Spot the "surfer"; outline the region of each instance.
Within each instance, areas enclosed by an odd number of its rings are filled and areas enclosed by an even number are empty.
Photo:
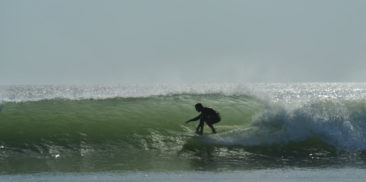
[[[212,124],[214,124],[220,121],[221,119],[220,115],[214,110],[212,108],[204,107],[203,106],[201,103],[197,103],[195,106],[195,108],[197,112],[201,112],[201,114],[194,118],[190,120],[186,121],[186,123],[188,123],[192,121],[195,121],[200,119],[200,122],[196,129],[196,133],[200,135],[204,134],[203,133],[204,122],[211,128],[212,132],[212,133],[216,133],[216,131]]]

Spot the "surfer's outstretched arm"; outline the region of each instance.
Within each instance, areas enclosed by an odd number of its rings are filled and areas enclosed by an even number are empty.
[[[192,121],[196,121],[200,119],[202,114],[201,114],[196,117],[190,120],[186,121],[186,123],[188,123]]]

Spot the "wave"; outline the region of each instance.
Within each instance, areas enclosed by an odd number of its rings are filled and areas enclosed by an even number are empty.
[[[217,144],[230,145],[255,146],[276,144],[284,145],[290,142],[296,142],[303,141],[309,138],[315,137],[339,150],[349,151],[366,150],[365,138],[366,124],[366,101],[320,101],[312,103],[290,110],[280,105],[269,104],[261,99],[249,95],[231,96],[216,94],[195,95],[191,94],[180,94],[168,96],[155,96],[140,98],[116,98],[97,100],[93,99],[75,100],[61,99],[21,102],[8,102],[3,104],[0,116],[0,141],[3,145],[32,143],[41,144],[45,142],[64,145],[85,142],[89,143],[100,142],[124,142],[128,141],[133,144],[138,144],[141,138],[148,139],[155,133],[164,136],[173,137],[192,132],[194,127],[185,125],[183,122],[199,114],[194,111],[193,106],[196,102],[201,102],[218,110],[224,119],[218,126],[222,133],[201,141]],[[138,141],[130,140],[135,137]]]
[[[163,166],[176,161],[182,161],[182,167],[186,160],[193,162],[197,159],[210,161],[212,156],[224,164],[232,165],[243,164],[243,160],[249,162],[259,158],[265,165],[268,158],[281,158],[288,156],[305,163],[311,157],[326,158],[328,164],[336,157],[350,159],[342,155],[345,153],[353,155],[360,153],[361,159],[366,150],[365,134],[366,128],[366,101],[359,90],[355,91],[354,97],[331,97],[324,92],[303,90],[271,91],[278,94],[267,97],[255,92],[242,93],[229,91],[233,93],[213,91],[200,93],[191,90],[186,93],[173,93],[158,95],[150,95],[127,97],[114,97],[104,93],[103,97],[93,96],[89,98],[75,97],[57,98],[54,93],[49,98],[35,99],[28,92],[24,97],[19,94],[12,99],[7,95],[8,100],[4,99],[0,108],[0,160],[7,161],[11,165],[13,159],[46,160],[45,165],[50,164],[48,160],[59,159],[78,161],[88,159],[94,161],[101,161],[101,165],[108,169],[108,164],[103,165],[105,160],[118,166],[122,165],[124,169],[144,169],[147,163],[156,167],[153,161],[166,160]],[[219,112],[222,118],[221,122],[215,125],[219,134],[209,135],[210,130],[206,127],[204,136],[197,136],[193,134],[197,123],[184,124],[184,122],[198,115],[194,108],[196,102],[201,102],[205,106],[213,108]],[[301,93],[300,99],[295,95]],[[319,96],[312,96],[317,92]],[[200,163],[198,167],[205,165]]]

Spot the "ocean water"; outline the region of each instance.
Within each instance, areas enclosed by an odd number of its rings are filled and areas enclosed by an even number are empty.
[[[115,85],[111,86],[91,85],[26,85],[0,86],[0,181],[160,181],[164,179],[178,181],[283,181],[361,181],[365,179],[366,153],[366,83],[310,83],[264,84],[145,85]],[[206,127],[202,136],[193,135],[198,122],[184,123],[198,114],[193,107],[197,102],[217,110],[222,117],[222,121],[215,125],[218,134],[211,134],[210,128]]]

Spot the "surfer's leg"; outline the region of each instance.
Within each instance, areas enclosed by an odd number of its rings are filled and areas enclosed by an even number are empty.
[[[214,128],[212,123],[208,122],[207,121],[207,125],[211,128],[212,132],[212,133],[216,133],[216,132],[215,128]]]
[[[196,133],[199,134],[199,133],[201,126],[200,124],[199,124],[196,129]]]
[[[197,128],[196,129],[196,133],[202,135],[203,133],[203,131],[204,121],[201,119],[199,124]]]

